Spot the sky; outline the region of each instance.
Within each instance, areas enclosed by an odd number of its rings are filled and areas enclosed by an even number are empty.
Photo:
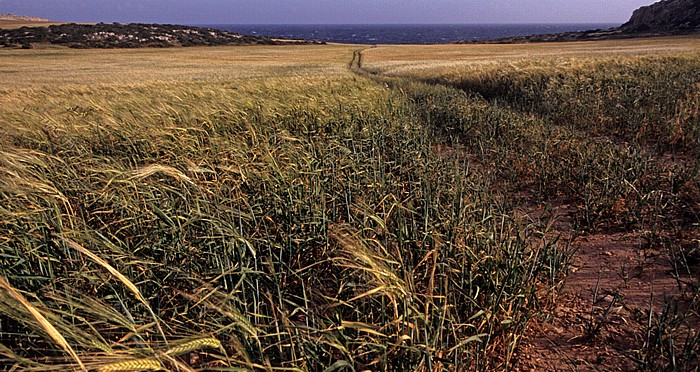
[[[620,24],[626,22],[637,7],[653,4],[654,0],[419,0],[0,0],[0,14],[7,13],[48,18],[55,21],[74,22],[93,22],[203,24],[419,24],[558,23],[603,23]]]

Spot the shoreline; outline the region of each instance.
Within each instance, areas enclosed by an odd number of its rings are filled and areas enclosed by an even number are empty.
[[[700,35],[700,30],[682,30],[660,31],[633,31],[622,28],[613,28],[609,29],[601,29],[553,34],[544,34],[525,36],[520,36],[483,40],[460,41],[454,44],[514,44],[537,43],[560,42],[595,41],[616,40],[645,38],[667,37],[678,36],[696,36]]]

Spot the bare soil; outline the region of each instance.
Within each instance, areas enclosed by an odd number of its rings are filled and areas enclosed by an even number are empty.
[[[675,279],[673,267],[667,253],[663,250],[650,247],[638,233],[597,233],[576,238],[571,244],[577,251],[563,290],[556,302],[555,308],[529,326],[524,336],[516,356],[515,371],[637,371],[638,366],[633,359],[644,344],[649,310],[658,314],[663,308],[667,298],[681,299],[681,307],[688,302],[684,285]],[[570,228],[571,207],[565,205],[554,210],[559,221],[556,227],[563,234]],[[697,272],[690,274],[697,278]]]

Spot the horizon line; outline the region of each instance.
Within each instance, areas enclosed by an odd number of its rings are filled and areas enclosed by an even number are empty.
[[[456,26],[480,26],[503,25],[618,25],[625,23],[611,22],[530,22],[510,22],[498,23],[494,22],[484,23],[203,23],[193,22],[186,25],[225,25],[248,26],[370,26],[374,25],[383,26],[391,25],[402,26],[429,26],[433,25]],[[142,23],[140,22],[132,22],[135,23]]]

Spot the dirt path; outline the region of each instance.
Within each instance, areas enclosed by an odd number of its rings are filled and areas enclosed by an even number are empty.
[[[572,242],[577,251],[563,291],[554,308],[544,316],[531,324],[524,336],[517,354],[516,371],[637,371],[642,365],[633,358],[643,357],[644,346],[648,336],[647,329],[649,309],[656,314],[662,314],[667,298],[681,299],[681,307],[692,299],[684,297],[686,286],[674,277],[674,267],[665,251],[651,247],[636,233],[618,233],[598,233],[579,237]],[[571,232],[572,207],[564,205],[554,210],[559,222],[557,228],[562,235]]]

